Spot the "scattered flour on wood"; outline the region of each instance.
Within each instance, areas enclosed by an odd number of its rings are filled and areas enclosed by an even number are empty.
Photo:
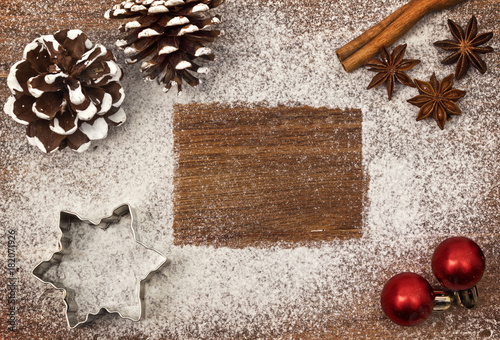
[[[136,65],[125,66],[123,83],[127,96],[124,106],[129,120],[83,155],[65,151],[47,157],[25,143],[22,126],[8,125],[19,130],[19,138],[9,145],[11,158],[19,165],[13,166],[12,196],[3,198],[3,220],[17,229],[23,242],[22,254],[33,267],[57,251],[59,210],[69,210],[92,219],[108,216],[113,208],[122,203],[131,203],[139,212],[141,241],[167,255],[173,262],[148,284],[145,319],[139,323],[104,317],[85,331],[117,337],[126,330],[138,329],[156,339],[168,336],[183,338],[219,338],[283,336],[294,329],[314,334],[331,329],[334,324],[348,325],[368,318],[396,331],[402,336],[418,336],[418,330],[397,328],[382,317],[378,298],[383,284],[390,276],[402,271],[413,271],[423,275],[436,285],[430,269],[430,257],[435,246],[445,237],[475,233],[476,226],[487,223],[489,214],[484,205],[488,197],[499,198],[498,187],[492,184],[499,166],[499,135],[490,131],[499,131],[498,54],[485,55],[490,68],[483,76],[474,69],[455,86],[469,92],[459,103],[464,114],[448,122],[443,132],[432,119],[416,122],[417,108],[405,101],[417,94],[417,90],[397,84],[393,99],[389,103],[384,86],[367,91],[366,87],[374,74],[361,69],[346,75],[335,55],[335,50],[405,2],[393,0],[384,1],[383,9],[367,5],[362,1],[336,1],[315,7],[301,1],[227,1],[217,11],[222,17],[225,35],[211,45],[217,57],[198,88],[186,88],[181,97],[176,96],[175,89],[166,95],[155,83],[143,83]],[[363,157],[370,183],[362,239],[337,241],[296,248],[240,249],[172,246],[172,199],[175,162],[173,151],[172,119],[173,103],[210,102],[233,102],[323,106],[334,108],[361,108],[363,113]],[[427,16],[400,42],[409,44],[405,56],[423,60],[408,75],[427,81],[434,70],[439,79],[453,72],[453,67],[439,64],[447,54],[432,47],[432,42],[451,37],[446,25],[446,17],[456,19],[474,13],[473,2],[459,8]],[[475,338],[481,330],[480,324],[490,324],[495,337],[500,330],[492,311],[477,309],[468,313],[468,334]],[[45,292],[41,284],[27,273],[24,279],[36,298]],[[460,334],[454,319],[441,325],[449,338]],[[427,327],[433,327],[442,318],[432,316]],[[499,46],[495,38],[491,43],[496,50]]]

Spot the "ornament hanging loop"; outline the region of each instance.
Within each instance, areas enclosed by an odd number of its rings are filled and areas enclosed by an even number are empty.
[[[454,294],[450,294],[449,292],[437,290],[434,290],[434,302],[433,311],[441,312],[442,311],[448,310],[451,306],[455,298]]]
[[[441,290],[434,290],[434,304],[433,311],[441,312],[449,309],[454,302],[461,307],[468,309],[472,308],[476,305],[478,298],[478,290],[476,286],[469,289],[457,291]]]
[[[477,301],[478,297],[478,291],[476,286],[475,286],[471,288],[470,289],[458,291],[454,291],[454,297],[458,305],[464,308],[469,309],[473,308],[475,305]]]

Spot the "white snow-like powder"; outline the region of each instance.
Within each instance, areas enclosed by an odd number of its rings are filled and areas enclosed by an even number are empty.
[[[162,34],[161,33],[155,30],[150,28],[146,28],[139,33],[138,38],[144,38],[154,36]]]
[[[178,50],[178,48],[174,46],[171,46],[167,45],[163,47],[162,47],[158,53],[160,55],[165,54],[169,54],[174,52]]]
[[[175,67],[176,70],[183,70],[192,66],[192,64],[190,62],[183,60],[179,62]]]
[[[67,32],[67,38],[73,40],[77,39],[83,32],[80,30],[76,29],[72,29]]]
[[[182,35],[190,33],[196,32],[200,29],[195,25],[187,25],[179,31],[178,36],[182,36]]]
[[[142,26],[141,25],[138,21],[130,21],[125,24],[125,28],[128,29],[138,28]]]
[[[80,126],[80,129],[91,141],[95,140],[105,139],[108,133],[108,125],[105,119],[103,118],[97,118],[92,124],[85,122]]]
[[[60,77],[62,78],[66,78],[69,76],[65,73],[61,72],[53,74],[49,74],[45,75],[44,79],[47,84],[53,84],[56,80],[56,79]]]
[[[97,314],[101,308],[106,308],[109,312],[115,311],[126,317],[137,320],[141,317],[141,304],[139,296],[140,286],[140,281],[146,277],[150,271],[156,270],[166,259],[156,252],[145,247],[135,241],[130,225],[131,221],[130,215],[123,217],[117,222],[103,228],[103,225],[96,226],[84,221],[73,220],[68,232],[71,242],[66,250],[69,254],[64,255],[60,263],[52,266],[44,275],[44,279],[53,282],[60,282],[66,287],[72,289],[75,294],[75,301],[78,307],[75,314],[77,322],[82,322],[86,320],[88,314]]]
[[[85,48],[89,50],[90,49],[92,48],[93,44],[88,38],[85,42]]]
[[[173,26],[182,25],[186,24],[190,22],[188,18],[187,17],[177,16],[168,21],[166,26]]]
[[[124,110],[123,109],[119,109],[117,112],[112,115],[108,116],[107,118],[113,122],[120,125],[126,121],[126,115]]]
[[[78,82],[73,90],[70,86],[67,86],[68,89],[70,102],[73,104],[78,105],[82,104],[85,100],[85,95],[83,94],[81,84]]]
[[[169,10],[166,6],[160,5],[155,5],[157,6],[153,6],[149,7],[148,12],[148,14],[152,14],[163,13],[169,12]]]
[[[207,11],[210,9],[208,5],[201,3],[196,5],[192,8],[192,13],[197,13]]]
[[[435,246],[447,236],[481,234],[477,226],[487,225],[491,214],[485,203],[488,198],[500,199],[497,185],[492,184],[499,166],[499,131],[498,53],[483,56],[490,68],[483,76],[474,69],[454,87],[466,90],[468,94],[458,102],[464,114],[446,123],[445,131],[441,131],[432,119],[416,122],[418,108],[406,102],[418,90],[397,84],[391,102],[383,86],[367,91],[366,87],[375,73],[360,69],[350,74],[345,73],[335,55],[335,50],[406,2],[402,0],[384,0],[383,9],[360,0],[324,2],[318,7],[299,0],[281,1],[234,0],[226,2],[215,11],[222,16],[225,35],[209,46],[217,58],[209,64],[211,72],[197,88],[183,87],[183,96],[177,97],[175,88],[166,95],[156,83],[143,83],[136,65],[125,66],[123,82],[127,96],[123,109],[128,113],[126,125],[110,130],[108,139],[92,144],[93,149],[83,154],[66,151],[46,156],[34,148],[23,145],[22,137],[8,145],[16,180],[12,182],[11,195],[4,199],[2,221],[18,229],[27,265],[34,266],[57,250],[59,210],[71,210],[94,220],[107,215],[114,206],[127,202],[137,208],[140,222],[139,233],[142,242],[166,254],[173,262],[147,284],[145,319],[138,323],[112,318],[102,318],[83,331],[118,338],[131,329],[148,334],[150,339],[181,338],[258,338],[283,337],[294,332],[306,332],[310,335],[329,333],[350,337],[363,336],[363,331],[354,325],[361,320],[369,320],[403,338],[419,338],[420,333],[433,329],[444,338],[477,338],[482,330],[494,337],[500,333],[497,304],[494,311],[481,308],[435,315],[420,328],[404,328],[394,325],[384,318],[379,305],[379,295],[383,285],[391,276],[403,271],[412,271],[423,275],[436,287],[430,267],[430,257]],[[363,159],[369,184],[362,239],[322,242],[292,249],[282,249],[279,244],[270,249],[249,248],[237,249],[185,246],[173,246],[172,215],[174,160],[172,121],[173,103],[214,102],[305,106],[361,109],[363,114]],[[433,41],[451,38],[445,22],[449,16],[464,26],[468,17],[475,12],[474,1],[452,9],[427,16],[399,42],[408,44],[406,57],[423,61],[408,73],[412,77],[427,81],[434,70],[439,80],[453,72],[453,67],[441,65],[439,61],[449,54],[432,47]],[[25,285],[31,287],[33,300],[47,293],[42,284],[26,274]],[[500,244],[490,244],[489,257],[500,253]],[[54,305],[61,297],[54,294],[43,303]],[[355,332],[346,336],[339,327]],[[351,14],[352,8],[358,8],[357,15]],[[490,43],[497,50],[497,39]],[[481,31],[495,28],[481,26]]]
[[[206,47],[196,48],[195,56],[209,55],[213,51],[210,48]]]

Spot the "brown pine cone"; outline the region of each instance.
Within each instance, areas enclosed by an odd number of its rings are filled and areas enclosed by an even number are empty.
[[[27,126],[27,135],[29,143],[38,147],[46,153],[69,147],[79,153],[88,149],[91,141],[106,138],[109,125],[117,126],[125,121],[125,114],[120,107],[124,99],[124,92],[119,82],[122,76],[122,71],[115,61],[113,54],[100,44],[93,45],[80,30],[62,30],[52,35],[41,36],[26,46],[22,60],[13,65],[8,76],[8,85],[12,93],[4,107],[4,111],[16,121]]]
[[[207,68],[195,64],[194,59],[199,58],[212,61],[214,56],[211,50],[203,45],[208,42],[213,42],[220,34],[220,30],[212,30],[212,26],[220,23],[219,17],[211,15],[208,11],[224,2],[226,0],[168,0],[164,1],[144,0],[126,0],[106,12],[105,17],[114,19],[135,18],[120,27],[120,31],[129,33],[122,39],[117,41],[117,46],[125,49],[124,51],[128,58],[126,63],[134,63],[143,60],[141,67],[145,80],[157,79],[158,84],[165,83],[165,91],[169,90],[174,82],[178,84],[178,93],[182,89],[181,85],[183,80],[192,86],[199,85],[199,79],[189,71],[196,73],[207,73]]]

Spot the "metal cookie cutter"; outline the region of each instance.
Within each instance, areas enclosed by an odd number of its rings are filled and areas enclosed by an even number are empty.
[[[72,212],[62,211],[60,215],[60,228],[62,232],[62,236],[59,242],[59,251],[53,254],[50,260],[42,262],[33,270],[33,275],[43,282],[63,291],[68,325],[72,328],[95,319],[99,315],[105,313],[116,313],[121,317],[137,321],[144,315],[144,305],[145,285],[152,275],[168,263],[167,258],[155,249],[146,246],[137,239],[137,219],[133,209],[128,203],[115,208],[112,215],[102,219],[97,223],[84,219]],[[106,237],[124,233],[130,240],[130,235],[119,226],[126,218],[130,218],[130,227],[129,231],[135,248],[135,252],[112,253],[116,242],[109,241],[108,258],[100,257],[93,252],[94,262],[101,260],[107,262],[97,275],[93,267],[94,263],[88,262],[74,266],[68,270],[73,275],[87,279],[96,279],[101,285],[92,285],[92,289],[102,289],[100,293],[107,288],[116,295],[111,297],[107,302],[99,301],[94,301],[95,296],[89,294],[91,302],[96,304],[92,308],[82,309],[79,305],[81,297],[79,292],[70,287],[64,274],[64,260],[69,258],[78,257],[82,249],[88,245],[85,239],[77,240],[85,230],[91,230],[93,239],[101,240]],[[116,293],[115,286],[108,287],[102,284],[103,277],[114,269],[121,277],[117,280],[121,283],[134,280],[134,286],[122,295],[128,298],[124,306],[113,302],[115,297],[121,297],[121,292]],[[137,261],[123,270],[117,264],[117,258],[131,255],[133,253],[140,253],[152,258],[152,269],[148,269],[144,262]],[[83,269],[87,266],[91,267],[85,274]],[[120,246],[125,242],[119,242]]]

